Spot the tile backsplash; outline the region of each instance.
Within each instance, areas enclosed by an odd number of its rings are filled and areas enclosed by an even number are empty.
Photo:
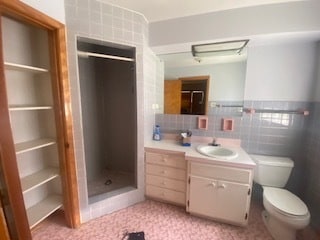
[[[249,114],[241,112],[243,103],[244,108],[251,108],[271,110],[288,110],[309,109],[310,102],[267,101],[244,101],[244,103],[234,102],[222,102],[216,103],[219,107],[210,108],[208,116],[208,130],[201,130],[197,129],[197,125],[198,115],[156,114],[156,124],[160,125],[163,132],[168,132],[173,133],[182,130],[191,130],[195,136],[204,136],[222,138],[234,138],[241,139],[242,147],[250,153],[269,154],[285,156],[291,156],[295,154],[297,146],[302,139],[307,117],[301,114],[281,113],[257,113]],[[234,119],[234,131],[222,131],[222,119],[226,117]]]
[[[239,113],[239,107],[225,107],[231,105],[237,106],[239,104],[232,102],[215,103],[223,106],[210,109],[208,118],[209,122],[208,130],[201,130],[197,129],[197,115],[182,115],[160,114],[156,114],[156,124],[160,125],[163,132],[177,133],[183,130],[190,129],[194,135],[221,138],[237,138],[241,140],[241,146],[249,153],[283,156],[287,156],[293,159],[295,165],[288,183],[286,187],[291,191],[298,195],[307,205],[311,214],[311,224],[320,232],[320,180],[319,176],[320,162],[320,102],[267,101],[244,101],[243,108],[249,108],[271,110],[308,110],[311,114],[306,116],[302,114],[288,113],[255,113],[251,114],[243,113]],[[234,119],[234,131],[222,131],[222,119],[226,117]]]

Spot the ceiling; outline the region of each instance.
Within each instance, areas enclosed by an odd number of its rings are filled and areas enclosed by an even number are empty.
[[[148,22],[153,22],[165,20],[175,18],[188,16],[218,11],[252,6],[270,4],[276,4],[286,2],[307,1],[309,0],[100,0],[98,1],[107,3],[124,8],[132,10],[141,14],[145,17]]]

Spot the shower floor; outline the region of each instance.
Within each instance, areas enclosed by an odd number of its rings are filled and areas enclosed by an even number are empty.
[[[108,170],[106,174],[102,174],[95,179],[96,180],[89,181],[87,182],[88,192],[88,198],[98,195],[114,191],[122,188],[129,187],[133,187],[135,186],[134,175],[133,173],[117,171],[112,171]],[[111,180],[112,183],[108,185],[105,184],[107,180]]]

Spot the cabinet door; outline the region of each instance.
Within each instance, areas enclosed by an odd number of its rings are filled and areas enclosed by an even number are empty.
[[[249,185],[225,181],[220,181],[215,179],[211,179],[194,176],[191,176],[190,179],[189,212],[200,215],[207,216],[211,218],[220,219],[228,222],[237,223],[241,225],[246,224],[247,220],[247,212],[249,201],[249,197],[248,193],[249,189]]]
[[[219,181],[216,187],[217,195],[217,201],[216,218],[222,219],[233,222],[244,224],[247,222],[249,201],[250,199],[248,194],[249,192],[249,185],[236,183],[232,182],[223,181]]]
[[[217,205],[217,194],[216,187],[218,183],[218,181],[213,179],[204,178],[193,176],[190,177],[189,202],[189,212],[205,216],[214,217],[215,217],[216,213]]]

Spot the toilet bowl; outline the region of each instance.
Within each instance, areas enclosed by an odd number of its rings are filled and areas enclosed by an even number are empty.
[[[274,239],[279,240],[295,240],[296,230],[305,228],[309,224],[310,220],[310,214],[307,207],[302,200],[295,195],[285,189],[269,187],[263,187],[263,203],[265,210],[262,214],[264,222],[267,228]]]
[[[255,161],[256,165],[254,175],[254,181],[262,186],[263,190],[263,204],[265,209],[262,213],[263,220],[269,232],[275,240],[292,240],[296,239],[296,230],[305,228],[310,223],[310,214],[306,205],[301,199],[289,191],[282,188],[286,185],[294,165],[292,160],[288,158],[259,155],[251,155],[251,158]]]

